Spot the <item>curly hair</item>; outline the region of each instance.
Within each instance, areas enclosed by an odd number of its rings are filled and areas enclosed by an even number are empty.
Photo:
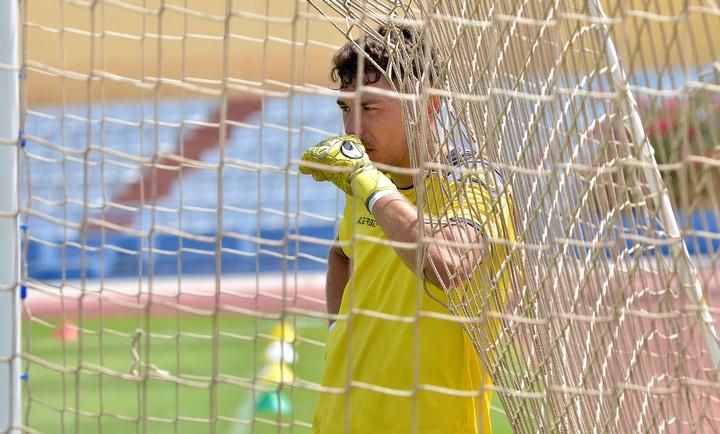
[[[363,70],[364,84],[368,85],[379,81],[385,74],[389,80],[398,80],[406,76],[408,72],[401,62],[396,61],[398,57],[407,59],[411,65],[412,73],[416,79],[421,79],[426,71],[431,85],[435,80],[439,64],[439,59],[435,50],[429,49],[429,65],[426,69],[426,52],[429,48],[425,46],[421,29],[413,26],[389,24],[380,26],[377,31],[379,36],[366,34],[352,42],[349,42],[336,52],[333,58],[333,67],[330,74],[332,81],[339,84],[341,89],[351,87],[358,76],[358,66],[360,55],[364,55]],[[388,68],[391,62],[390,46],[394,48],[400,55],[395,57],[392,68]]]

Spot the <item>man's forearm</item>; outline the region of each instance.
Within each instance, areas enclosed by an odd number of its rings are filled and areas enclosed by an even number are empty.
[[[482,259],[482,238],[478,232],[468,225],[448,226],[439,230],[419,220],[417,208],[398,193],[386,195],[379,199],[373,208],[373,215],[388,239],[400,243],[393,247],[403,262],[416,273],[421,273],[437,286],[444,288],[452,287],[467,279]],[[433,238],[433,242],[428,243],[425,255],[418,260],[418,250],[421,246],[422,234],[427,234]]]

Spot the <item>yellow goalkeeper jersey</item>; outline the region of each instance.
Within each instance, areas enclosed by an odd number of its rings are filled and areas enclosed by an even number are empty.
[[[340,315],[349,315],[348,320],[339,320],[329,332],[322,384],[327,390],[321,393],[313,422],[313,432],[323,434],[392,434],[411,433],[438,434],[491,433],[489,409],[491,394],[485,387],[491,383],[470,340],[448,311],[448,295],[441,289],[418,278],[399,258],[376,222],[361,201],[348,197],[339,232],[344,252],[351,260],[351,276],[342,298]],[[427,178],[426,213],[447,218],[464,219],[468,224],[479,225],[484,236],[508,239],[513,237],[511,204],[506,193],[498,197],[499,184],[491,180],[457,182],[450,176],[433,175]],[[483,310],[503,309],[510,277],[498,267],[506,253],[501,245],[490,244],[488,255],[476,273],[475,288],[488,288],[492,286],[487,279],[495,279],[498,294],[488,294],[471,288],[453,293],[455,306],[467,306],[464,315],[477,315]],[[415,203],[416,189],[400,190],[410,202]],[[489,323],[484,334],[492,339],[498,325]]]

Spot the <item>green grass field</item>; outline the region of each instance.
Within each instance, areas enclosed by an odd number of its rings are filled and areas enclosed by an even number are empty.
[[[272,433],[310,433],[309,425],[318,393],[298,385],[282,389],[292,408],[283,415],[269,409],[257,408],[260,392],[253,399],[252,385],[268,365],[264,352],[272,341],[271,333],[280,320],[258,319],[235,316],[222,316],[215,322],[209,318],[184,314],[180,316],[155,316],[148,323],[142,318],[111,317],[83,321],[81,338],[73,342],[60,340],[55,335],[55,325],[36,321],[25,323],[23,334],[25,352],[31,360],[23,363],[29,377],[24,384],[23,422],[38,433],[102,433],[123,434],[212,433],[208,420],[215,420],[217,434]],[[295,327],[298,338],[295,343],[296,360],[292,368],[296,381],[318,383],[321,377],[326,329],[325,321],[303,318],[286,318]],[[505,414],[493,410],[495,433],[511,433]],[[169,377],[162,377],[158,370],[166,371]],[[213,377],[220,379],[215,385],[210,381]],[[492,405],[501,407],[496,397]],[[239,423],[228,419],[247,421]],[[139,329],[150,333],[137,333]]]

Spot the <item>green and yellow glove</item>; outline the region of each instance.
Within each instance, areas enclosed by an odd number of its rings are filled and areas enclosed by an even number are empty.
[[[309,148],[302,157],[302,161],[312,165],[300,165],[300,173],[312,175],[315,181],[330,181],[347,194],[362,200],[372,214],[372,207],[381,196],[391,192],[396,192],[397,189],[390,179],[376,168],[368,157],[360,140],[355,135],[345,135],[327,139]]]

